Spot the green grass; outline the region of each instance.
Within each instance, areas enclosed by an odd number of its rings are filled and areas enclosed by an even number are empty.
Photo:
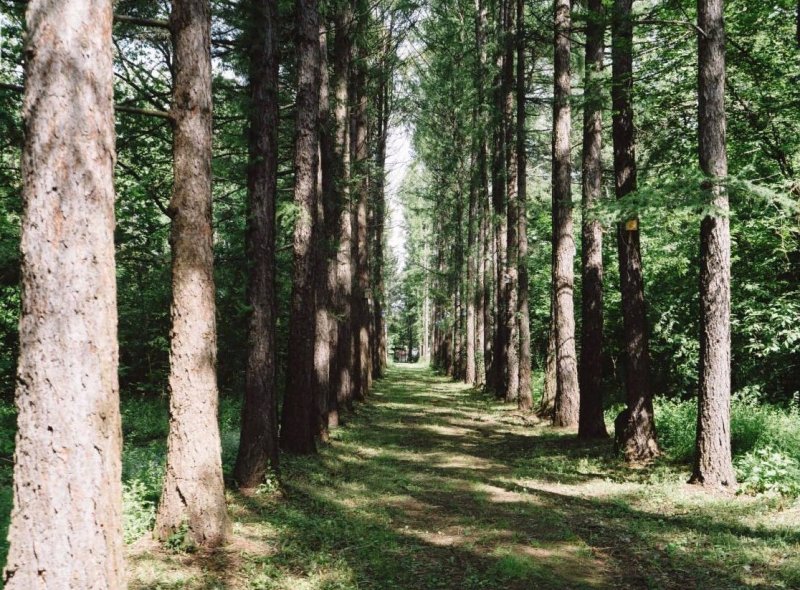
[[[690,403],[657,406],[664,457],[647,469],[630,469],[613,456],[610,441],[589,444],[577,441],[572,433],[553,430],[476,391],[435,375],[423,366],[396,366],[326,445],[312,459],[284,456],[280,484],[250,496],[227,492],[235,532],[229,546],[209,554],[156,546],[146,533],[152,521],[163,469],[166,405],[159,401],[126,403],[123,411],[126,440],[124,458],[126,532],[131,589],[335,589],[696,588],[791,588],[800,586],[800,508],[790,496],[715,496],[689,486],[685,447],[695,425]],[[734,436],[740,431],[739,458],[768,447],[790,456],[798,427],[789,414],[770,407],[740,412],[734,404]],[[221,407],[224,464],[230,467],[236,450],[238,407],[228,400]],[[1,490],[10,490],[8,477]]]

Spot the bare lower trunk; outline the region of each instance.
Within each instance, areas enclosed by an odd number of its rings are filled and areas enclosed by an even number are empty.
[[[117,324],[114,249],[114,177],[115,147],[112,79],[112,4],[104,0],[48,2],[33,0],[27,5],[26,84],[23,112],[25,131],[22,164],[24,214],[22,218],[22,312],[19,328],[20,350],[16,396],[18,419],[14,466],[13,507],[8,538],[10,547],[4,575],[5,588],[13,590],[84,588],[113,590],[126,587],[123,568],[120,417],[119,412]]]
[[[319,164],[317,171],[319,197],[316,202],[315,237],[313,245],[315,321],[313,398],[317,412],[314,435],[327,442],[329,436],[331,371],[335,341],[331,336],[336,327],[332,304],[332,296],[335,285],[335,276],[331,275],[335,261],[335,241],[338,217],[335,189],[336,178],[333,162],[334,139],[330,122],[329,77],[327,59],[327,28],[320,24],[319,39],[320,62],[319,103]]]
[[[207,0],[174,0],[170,21],[175,53],[176,74],[173,99],[174,134],[173,141],[174,167],[174,189],[169,209],[171,214],[172,284],[170,371],[170,423],[165,477],[155,527],[156,536],[163,540],[186,526],[189,538],[199,546],[215,546],[223,543],[230,527],[225,503],[218,418],[218,395],[216,373],[215,291],[213,269],[212,196],[211,185],[212,117],[210,29],[210,10]]]
[[[503,73],[505,153],[506,171],[505,175],[506,191],[507,243],[504,295],[504,317],[506,338],[505,342],[506,376],[504,383],[504,399],[509,402],[517,400],[519,393],[519,350],[518,343],[519,335],[517,318],[518,306],[518,263],[519,259],[518,226],[519,211],[516,142],[517,129],[515,125],[514,90],[515,71],[514,64],[516,41],[514,21],[516,6],[513,0],[503,0],[505,13],[504,36],[505,49],[504,54]]]
[[[294,164],[295,176],[294,199],[298,212],[294,233],[294,263],[292,301],[290,316],[287,378],[282,417],[280,440],[281,448],[293,454],[309,454],[315,452],[315,437],[317,409],[313,396],[314,374],[314,345],[316,329],[316,314],[313,281],[315,232],[320,230],[316,225],[318,151],[319,91],[320,62],[317,0],[297,0],[296,9],[298,21],[297,51],[298,65],[298,89],[296,99],[296,135]]]
[[[699,157],[701,168],[709,178],[704,184],[710,203],[722,213],[705,217],[701,227],[701,257],[700,296],[701,310],[699,400],[695,462],[691,482],[708,486],[734,488],[737,483],[731,459],[730,398],[730,266],[731,250],[727,192],[723,183],[727,175],[725,96],[725,36],[722,0],[698,0],[698,26],[705,34],[699,37],[699,69],[698,82],[699,104]]]
[[[527,264],[528,254],[527,223],[527,163],[526,140],[526,89],[525,66],[525,21],[524,0],[517,0],[516,6],[517,16],[517,60],[516,69],[517,119],[516,123],[518,191],[517,199],[518,207],[518,293],[517,318],[519,337],[519,383],[518,408],[524,411],[531,411],[533,404],[531,382],[531,353],[529,311],[528,276]]]
[[[478,261],[476,295],[476,355],[478,359],[476,363],[476,385],[481,386],[487,384],[492,339],[490,318],[491,312],[490,293],[491,285],[489,257],[490,253],[489,238],[489,199],[487,161],[488,156],[487,151],[485,88],[487,55],[486,44],[486,29],[487,11],[484,0],[475,0],[476,15],[475,24],[476,48],[478,56],[478,69],[475,78],[478,107],[478,137],[476,195],[476,215],[479,220],[478,231],[479,248],[476,254]]]
[[[504,129],[505,119],[504,115],[505,103],[503,99],[502,84],[497,84],[495,92],[495,114],[494,118],[491,192],[492,192],[494,243],[494,315],[493,319],[494,333],[491,388],[497,397],[503,398],[507,367],[507,325],[505,319],[506,312],[504,287],[506,282],[507,224],[505,173],[505,133]]]
[[[579,390],[575,341],[575,327],[573,293],[575,248],[573,230],[571,191],[571,168],[570,145],[571,121],[570,97],[571,91],[570,66],[571,0],[555,0],[555,39],[554,43],[555,61],[555,77],[553,115],[553,171],[554,247],[553,276],[557,387],[553,422],[555,426],[573,427],[578,425],[579,413]]]
[[[466,308],[465,372],[464,379],[467,384],[475,385],[477,381],[476,336],[476,289],[477,259],[477,239],[476,224],[478,188],[477,174],[473,174],[470,185],[468,209],[467,230],[467,266],[465,290]],[[477,122],[477,113],[473,113],[473,120]],[[475,142],[473,142],[473,155],[475,152]]]
[[[248,183],[247,251],[249,264],[249,274],[247,300],[250,311],[248,323],[248,348],[240,443],[233,475],[241,488],[253,488],[262,483],[269,468],[278,470],[278,437],[275,377],[275,328],[276,314],[275,291],[275,210],[277,183],[278,68],[277,51],[277,2],[273,0],[250,0],[251,28],[248,36],[250,52],[250,111]]]
[[[384,228],[386,216],[385,175],[386,156],[390,110],[390,90],[392,82],[392,71],[384,71],[382,75],[378,100],[379,104],[377,120],[378,127],[376,153],[374,202],[373,279],[374,287],[373,306],[374,330],[373,337],[374,341],[373,346],[374,351],[372,365],[374,378],[379,378],[383,375],[387,360],[387,346],[384,313],[385,290],[383,270],[384,260]],[[391,40],[391,36],[387,35],[387,45]],[[389,49],[385,46],[384,51],[388,54]]]
[[[353,206],[353,237],[352,246],[354,271],[352,320],[355,363],[353,390],[354,399],[364,400],[368,394],[371,378],[371,361],[369,335],[369,310],[370,306],[369,275],[368,230],[367,224],[369,191],[368,160],[368,124],[367,119],[368,103],[365,65],[362,60],[365,56],[361,55],[353,76],[353,92],[356,100],[352,118],[352,147],[353,169],[356,176]],[[358,18],[365,18],[363,11]],[[364,53],[363,47],[358,51]]]
[[[602,86],[604,19],[602,0],[590,0],[588,6],[585,73],[583,150],[582,296],[582,318],[580,378],[580,400],[579,437],[583,439],[607,438],[603,412],[602,387],[603,308],[603,292],[602,225],[596,218],[593,209],[602,196]]]
[[[658,453],[653,411],[649,364],[649,351],[638,218],[634,218],[618,225],[618,238],[620,281],[623,315],[623,329],[627,364],[625,368],[627,400],[629,413],[628,423],[624,431],[622,448],[627,461],[648,461]],[[612,33],[612,92],[615,187],[617,197],[621,198],[636,190],[637,184],[633,114],[631,99],[632,83],[632,33],[631,0],[615,0]]]
[[[329,427],[337,427],[340,422],[340,411],[350,407],[352,398],[352,377],[354,365],[351,330],[352,256],[352,225],[349,184],[350,180],[349,118],[348,113],[350,65],[352,50],[352,12],[350,3],[344,1],[334,18],[336,35],[334,43],[332,88],[334,95],[334,141],[332,149],[334,183],[332,188],[336,191],[337,211],[334,233],[338,245],[335,263],[332,270],[334,286],[332,293],[332,305],[336,318],[336,330],[333,336],[335,358],[330,375]]]

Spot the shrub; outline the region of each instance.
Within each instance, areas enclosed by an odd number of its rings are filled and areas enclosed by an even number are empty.
[[[788,456],[773,447],[767,447],[748,452],[736,460],[736,468],[740,486],[739,493],[781,495],[795,497],[800,495],[800,462]]]
[[[774,493],[791,496],[800,495],[800,421],[796,410],[789,410],[762,402],[754,392],[747,390],[734,395],[731,406],[731,428],[732,450],[743,493]],[[655,405],[656,425],[661,448],[668,460],[689,464],[694,453],[697,412],[696,400],[684,401],[657,399]]]

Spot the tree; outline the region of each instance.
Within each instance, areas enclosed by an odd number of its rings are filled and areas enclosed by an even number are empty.
[[[505,334],[504,349],[506,372],[504,383],[504,397],[506,401],[517,401],[519,396],[519,349],[518,300],[519,248],[519,223],[520,209],[518,197],[518,160],[516,152],[518,135],[515,123],[515,71],[514,64],[517,45],[517,37],[514,24],[516,5],[513,0],[504,0],[504,50],[502,80],[504,99],[504,144],[506,163],[505,177],[506,187],[507,242],[506,264],[503,289]]]
[[[4,577],[5,587],[13,590],[37,588],[124,588],[122,528],[121,433],[119,408],[116,291],[114,251],[114,196],[113,173],[115,157],[111,23],[113,3],[103,0],[67,0],[56,5],[40,0],[31,0],[27,7],[26,82],[23,109],[25,127],[22,166],[24,212],[22,220],[22,312],[19,328],[19,357],[16,402],[19,413],[15,453],[13,508],[8,538],[10,546]]]
[[[355,35],[357,46],[357,56],[351,74],[351,81],[354,103],[352,114],[351,159],[355,176],[354,184],[352,244],[353,276],[352,305],[352,330],[354,353],[353,395],[356,400],[364,400],[371,386],[370,320],[369,259],[368,224],[369,180],[368,167],[369,163],[368,134],[367,58],[366,19],[370,13],[364,1],[358,0],[357,5],[357,31]]]
[[[494,300],[494,327],[490,386],[497,397],[504,398],[507,372],[508,338],[506,316],[506,297],[507,293],[504,289],[507,264],[507,200],[505,179],[506,173],[505,125],[507,124],[506,95],[510,90],[503,75],[506,54],[504,41],[506,17],[506,5],[509,0],[500,0],[495,11],[495,51],[496,69],[493,93],[493,103],[491,113],[492,144],[491,165],[491,194],[493,218],[492,229],[494,240],[493,262]]]
[[[278,439],[275,373],[275,337],[276,319],[275,282],[275,207],[277,187],[278,143],[278,99],[277,2],[273,0],[249,0],[250,28],[248,32],[250,90],[248,147],[249,159],[247,172],[248,190],[247,247],[249,266],[247,301],[249,309],[247,362],[240,442],[233,476],[242,488],[255,487],[262,483],[268,468],[278,470]]]
[[[724,183],[727,176],[725,97],[725,34],[723,14],[723,0],[698,0],[698,125],[699,137],[698,150],[701,169],[707,178],[702,187],[714,212],[704,217],[701,227],[700,302],[700,360],[699,399],[695,459],[691,482],[707,486],[735,488],[736,482],[731,456],[730,399],[730,267],[731,249],[728,195]]]
[[[603,228],[592,209],[602,197],[602,86],[604,19],[602,0],[589,0],[586,30],[584,99],[583,166],[582,281],[582,317],[580,379],[580,392],[579,437],[586,439],[607,437],[607,433],[604,421],[602,395],[603,319],[603,273],[602,242]]]
[[[332,308],[332,295],[336,285],[336,278],[334,273],[336,249],[335,239],[337,227],[339,205],[335,185],[337,181],[333,164],[334,137],[332,133],[330,101],[330,79],[328,65],[327,25],[321,22],[319,33],[320,76],[319,81],[319,141],[318,194],[315,209],[315,219],[316,235],[312,257],[314,266],[313,279],[315,314],[315,333],[313,351],[314,372],[313,395],[317,410],[317,417],[314,427],[314,434],[323,440],[329,440],[329,416],[331,409],[331,377],[333,354],[336,342],[336,324]]]
[[[165,539],[186,525],[188,537],[199,546],[215,546],[223,543],[230,527],[225,503],[218,418],[218,395],[216,375],[216,335],[211,213],[212,100],[211,89],[210,12],[207,0],[174,0],[170,20],[170,25],[175,54],[175,77],[173,97],[173,120],[174,188],[170,204],[172,259],[172,288],[170,360],[170,421],[166,470],[155,528],[157,537]]]
[[[353,12],[350,0],[344,0],[338,3],[334,16],[335,31],[332,78],[330,84],[333,92],[334,102],[333,112],[334,136],[332,155],[338,206],[338,223],[335,233],[338,245],[335,268],[335,286],[332,293],[332,304],[337,320],[334,364],[331,373],[329,413],[329,427],[339,426],[339,411],[351,406],[353,393],[354,354],[351,322],[352,304],[352,212],[350,200],[350,166],[349,83],[352,57],[353,33]]]
[[[575,325],[573,296],[574,276],[573,263],[575,252],[573,229],[571,194],[571,168],[570,145],[571,121],[570,97],[571,93],[570,66],[571,0],[555,0],[553,135],[552,150],[552,193],[554,217],[553,248],[553,284],[554,294],[553,315],[555,319],[556,369],[557,388],[554,409],[553,425],[563,427],[577,426],[579,415],[579,389],[575,343]]]
[[[297,49],[298,67],[298,89],[296,99],[296,130],[294,168],[295,173],[294,200],[298,210],[294,233],[294,263],[288,357],[287,380],[281,424],[280,443],[284,450],[297,454],[310,454],[316,451],[315,439],[316,409],[313,396],[315,323],[315,310],[313,283],[314,233],[320,231],[316,224],[317,190],[317,168],[319,164],[319,89],[320,67],[319,22],[316,0],[296,0],[296,12],[298,23]]]
[[[516,150],[518,181],[517,197],[518,203],[518,246],[519,256],[517,317],[519,337],[519,385],[518,405],[521,410],[527,411],[532,409],[531,372],[531,348],[529,306],[528,251],[527,222],[527,172],[526,119],[525,20],[525,0],[516,0],[517,20],[517,38],[516,42],[517,52],[516,90],[517,112],[517,146]]]
[[[394,67],[392,51],[397,40],[393,17],[387,28],[383,32],[383,45],[376,75],[377,81],[375,136],[375,158],[373,192],[373,236],[371,249],[373,265],[371,276],[373,295],[372,369],[374,379],[382,376],[387,364],[387,340],[385,320],[384,241],[384,229],[386,218],[385,172],[391,110],[392,87],[394,80]]]
[[[487,10],[483,0],[475,0],[475,30],[477,62],[475,75],[477,143],[476,166],[476,214],[478,218],[479,259],[477,272],[475,328],[476,334],[476,355],[480,355],[480,361],[476,362],[476,385],[483,385],[487,383],[490,366],[493,337],[491,333],[491,236],[489,216],[489,198],[487,160],[487,124],[485,92],[487,62],[486,39],[486,30]]]
[[[618,224],[617,228],[625,353],[625,378],[628,414],[623,436],[622,449],[627,461],[648,461],[658,453],[654,421],[649,362],[649,349],[640,244],[639,219],[634,217],[626,222]],[[615,190],[617,198],[623,198],[637,189],[637,175],[632,101],[631,97],[633,81],[632,68],[632,45],[633,39],[632,0],[615,0],[612,21],[612,90]]]

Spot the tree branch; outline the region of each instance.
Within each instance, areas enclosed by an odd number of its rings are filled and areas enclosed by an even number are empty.
[[[152,19],[123,15],[114,14],[114,23],[124,23],[139,26],[164,29],[169,30],[170,28],[169,22],[165,20]]]

